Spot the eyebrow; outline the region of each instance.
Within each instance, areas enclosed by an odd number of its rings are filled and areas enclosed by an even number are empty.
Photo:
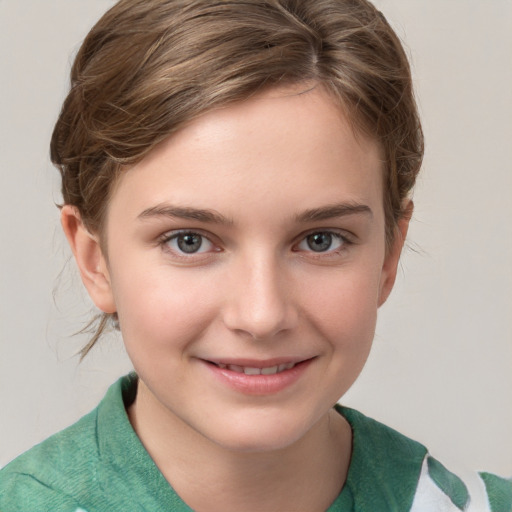
[[[231,225],[233,222],[216,211],[207,209],[199,209],[188,207],[180,207],[164,203],[146,209],[138,215],[138,218],[142,220],[151,218],[166,217],[177,218],[189,220],[196,220],[202,222],[227,225]]]
[[[361,214],[367,215],[373,218],[373,213],[370,207],[364,204],[352,203],[340,203],[338,204],[328,205],[324,207],[315,208],[304,211],[296,216],[296,221],[300,223],[319,221],[342,217],[350,215]]]
[[[165,217],[178,218],[188,220],[194,220],[208,223],[226,225],[232,225],[233,221],[227,218],[214,210],[206,209],[200,209],[189,207],[180,207],[164,203],[146,209],[137,216],[142,220],[152,218]],[[322,207],[310,209],[296,215],[295,220],[299,223],[314,222],[358,214],[366,214],[373,218],[373,213],[370,207],[364,204],[350,203],[340,203]]]

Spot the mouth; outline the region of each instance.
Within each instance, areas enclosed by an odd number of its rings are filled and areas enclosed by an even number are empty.
[[[303,377],[316,357],[311,357],[302,359],[290,357],[260,361],[252,359],[231,359],[203,360],[210,368],[215,378],[233,390],[247,395],[266,396],[278,393],[292,386]]]
[[[280,373],[287,370],[290,370],[295,367],[297,363],[291,362],[270,366],[261,367],[251,366],[244,366],[233,364],[229,364],[210,362],[219,368],[239,373],[242,373],[246,375],[272,375]]]

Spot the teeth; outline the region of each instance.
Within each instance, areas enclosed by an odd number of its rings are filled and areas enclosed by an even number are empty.
[[[243,373],[247,375],[272,375],[293,368],[296,364],[291,362],[269,367],[262,368],[250,367],[244,367],[237,365],[232,364],[228,365],[220,363],[217,364],[218,367],[222,369],[227,369],[234,372]]]
[[[244,370],[243,370],[246,375],[260,375],[261,373],[261,369],[257,368],[245,367]]]

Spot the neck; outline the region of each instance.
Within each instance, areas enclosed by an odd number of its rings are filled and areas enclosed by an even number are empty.
[[[333,410],[320,419],[302,438],[288,446],[277,450],[244,452],[228,449],[211,441],[180,420],[149,394],[141,381],[137,397],[128,412],[130,420],[141,441],[157,466],[179,496],[196,512],[271,511],[293,510],[297,512],[325,511],[338,495],[346,479],[351,453],[351,429],[345,419]]]

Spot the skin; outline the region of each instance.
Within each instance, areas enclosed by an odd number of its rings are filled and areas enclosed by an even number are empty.
[[[138,396],[128,412],[132,425],[167,480],[195,511],[266,510],[324,511],[340,492],[350,462],[351,430],[345,420],[331,409],[334,403],[349,389],[363,368],[372,343],[378,308],[391,292],[408,220],[399,221],[396,239],[386,251],[381,156],[377,143],[353,132],[343,114],[321,87],[270,90],[250,100],[202,115],[153,150],[143,161],[126,171],[116,185],[106,216],[107,259],[95,234],[89,234],[72,206],[62,208],[62,223],[78,263],[84,283],[97,307],[106,312],[117,312],[126,349],[140,378]],[[233,388],[220,373],[210,362],[265,367],[285,361],[307,361],[293,381],[277,391]],[[181,248],[200,240],[199,251],[185,254]]]

